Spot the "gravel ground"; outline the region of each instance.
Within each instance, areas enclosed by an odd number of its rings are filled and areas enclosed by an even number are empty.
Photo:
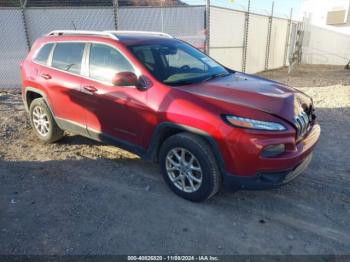
[[[146,162],[127,152],[70,134],[57,144],[46,145],[39,143],[31,131],[18,92],[0,89],[0,254],[239,254],[350,254],[350,158],[349,154],[350,104],[350,72],[339,67],[301,66],[292,77],[285,76],[286,68],[260,74],[295,86],[314,97],[322,133],[320,141],[309,169],[300,177],[291,183],[278,189],[263,191],[240,191],[235,193],[226,189],[209,201],[199,204],[189,202],[175,196],[162,181],[158,167]]]
[[[350,85],[350,70],[344,70],[344,66],[338,66],[316,65],[299,65],[293,73],[292,75],[288,75],[288,67],[276,70],[272,70],[260,73],[260,75],[268,78],[273,79],[291,86],[298,87],[317,87],[339,85]]]

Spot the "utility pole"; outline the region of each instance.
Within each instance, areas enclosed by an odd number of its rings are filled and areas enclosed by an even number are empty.
[[[246,71],[247,59],[248,38],[249,32],[250,12],[251,4],[251,0],[248,0],[248,9],[246,13],[245,14],[245,22],[244,33],[243,48],[242,65],[242,70],[245,74]]]
[[[30,50],[30,45],[31,47],[30,41],[28,29],[26,19],[25,13],[25,9],[27,4],[27,0],[20,0],[21,7],[21,11],[23,24],[26,41],[26,43],[28,51]]]
[[[164,21],[163,6],[163,0],[160,0],[161,15],[161,32],[164,32]]]
[[[293,8],[291,8],[290,13],[290,17],[288,23],[287,33],[286,38],[286,42],[284,56],[284,66],[288,65],[287,64],[287,58],[290,45],[291,26],[292,22],[293,14]]]
[[[273,0],[272,5],[271,12],[271,16],[269,17],[268,34],[267,38],[266,53],[265,66],[265,70],[268,70],[269,66],[270,52],[271,47],[271,43],[272,25],[273,21],[274,9],[275,2]]]
[[[119,12],[118,14],[119,8],[119,0],[113,0],[114,17],[115,30],[118,30],[119,24]]]
[[[205,52],[208,56],[210,52],[210,0],[206,0],[206,4],[205,19]]]

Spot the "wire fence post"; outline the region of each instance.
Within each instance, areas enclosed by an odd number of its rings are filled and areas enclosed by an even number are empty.
[[[164,32],[164,17],[163,4],[163,0],[160,0],[160,5],[161,19],[161,32]]]
[[[265,64],[265,70],[268,70],[269,68],[270,53],[271,45],[271,41],[272,27],[274,11],[274,0],[272,3],[271,14],[269,18],[268,32],[267,39],[266,51]]]
[[[247,58],[248,40],[249,30],[250,14],[251,0],[248,0],[248,9],[246,13],[245,12],[245,17],[244,34],[243,44],[242,61],[242,70],[245,74],[246,70],[247,62]]]
[[[208,56],[210,53],[210,0],[206,0],[205,20],[205,52]]]
[[[23,25],[26,41],[27,50],[29,51],[31,46],[30,41],[28,29],[26,20],[25,11],[26,6],[27,2],[27,0],[20,0],[21,10],[22,19]]]
[[[292,22],[293,14],[293,8],[291,8],[290,14],[290,18],[288,22],[287,32],[286,37],[286,42],[284,54],[284,66],[288,65],[287,64],[287,58],[290,45],[291,26]]]
[[[118,15],[119,7],[119,0],[113,0],[113,12],[114,18],[115,30],[118,30],[119,24],[119,13]]]

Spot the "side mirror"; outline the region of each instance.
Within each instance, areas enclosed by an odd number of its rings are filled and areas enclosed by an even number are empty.
[[[131,72],[118,72],[120,73],[116,73],[112,80],[112,84],[115,86],[137,86],[139,83],[138,78],[135,73]]]

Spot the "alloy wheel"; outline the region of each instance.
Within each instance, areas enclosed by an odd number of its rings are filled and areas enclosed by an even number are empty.
[[[33,123],[36,130],[41,136],[46,136],[49,134],[50,128],[50,124],[49,119],[46,113],[42,107],[38,106],[36,106],[33,110],[32,117]]]
[[[202,183],[203,176],[201,167],[196,157],[189,151],[183,148],[174,148],[168,152],[166,159],[166,168],[167,174],[173,184],[179,189],[184,192],[188,193],[192,193],[197,191],[200,187]]]

